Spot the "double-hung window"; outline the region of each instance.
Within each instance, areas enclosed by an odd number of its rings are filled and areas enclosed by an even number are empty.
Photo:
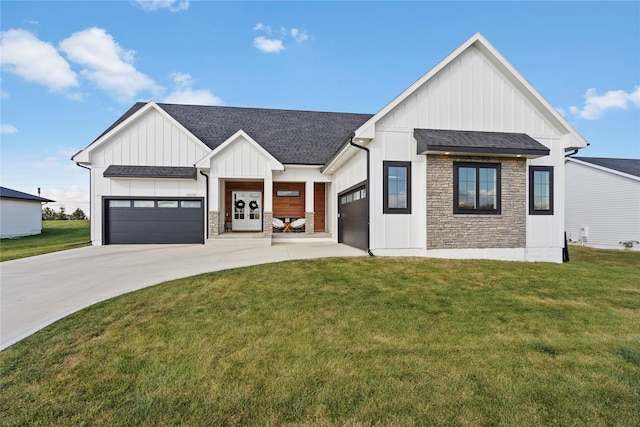
[[[383,161],[384,174],[383,191],[383,213],[388,214],[411,214],[411,162],[391,161]]]
[[[553,215],[553,166],[530,166],[529,171],[529,215]]]
[[[455,214],[501,214],[501,165],[497,163],[454,162],[454,194],[453,209]]]

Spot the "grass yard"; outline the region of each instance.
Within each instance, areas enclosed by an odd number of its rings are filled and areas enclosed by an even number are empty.
[[[41,235],[28,236],[12,239],[4,239],[0,240],[0,261],[5,261],[33,256],[90,245],[90,226],[88,220],[57,220],[55,221],[42,221],[43,229]]]
[[[604,251],[571,247],[572,262],[566,265],[419,259],[368,258],[298,261],[225,271],[173,281],[104,302],[69,316],[0,353],[1,425],[240,425],[265,426],[464,425],[564,426],[605,425],[634,426],[640,424],[640,252]]]

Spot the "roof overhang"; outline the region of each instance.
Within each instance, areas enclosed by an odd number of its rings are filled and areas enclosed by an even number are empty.
[[[417,154],[454,154],[485,155],[516,157],[535,158],[549,155],[550,149],[526,134],[519,133],[486,132],[430,129],[414,129],[414,136],[417,142]]]
[[[197,171],[196,167],[175,167],[153,166],[119,165],[111,165],[104,171],[103,176],[106,178],[128,178],[151,179],[184,179],[197,180]]]

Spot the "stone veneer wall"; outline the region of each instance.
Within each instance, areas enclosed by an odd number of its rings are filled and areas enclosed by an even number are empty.
[[[220,212],[218,211],[210,211],[209,214],[209,225],[208,223],[209,231],[209,236],[215,236],[219,235],[219,233],[220,227],[219,229]]]
[[[305,212],[305,233],[308,234],[313,234],[314,232],[314,226],[315,216],[314,212]]]
[[[489,157],[427,155],[427,249],[499,248],[522,248],[526,246],[526,159]],[[501,163],[501,215],[453,214],[453,166],[453,162],[486,162]]]
[[[263,231],[264,235],[269,236],[273,235],[273,223],[272,225],[273,217],[273,212],[265,212],[267,211],[263,212]]]

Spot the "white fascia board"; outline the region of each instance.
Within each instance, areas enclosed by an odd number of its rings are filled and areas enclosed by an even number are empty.
[[[117,134],[148,112],[149,110],[154,109],[164,117],[171,122],[183,132],[192,138],[206,151],[210,150],[210,148],[194,135],[180,123],[154,102],[150,101],[145,105],[109,132],[93,142],[89,146],[77,153],[72,157],[72,161],[88,165],[90,164],[89,159],[89,153],[110,140],[113,136]]]
[[[640,182],[640,177],[622,172],[591,163],[570,157],[565,158],[565,162],[571,162],[602,171],[623,177],[636,181]]]
[[[529,100],[541,110],[559,129],[563,129],[572,136],[573,148],[584,148],[588,146],[587,142],[568,122],[556,109],[552,107],[530,83],[495,49],[481,33],[477,32],[399,95],[355,131],[355,138],[371,138],[375,130],[375,123],[396,107],[439,72],[473,45],[477,48],[501,71],[516,84]]]
[[[241,129],[209,153],[196,163],[196,167],[202,169],[210,169],[210,160],[241,137],[254,146],[257,150],[270,160],[272,170],[284,170],[284,165],[279,161],[244,131]]]

